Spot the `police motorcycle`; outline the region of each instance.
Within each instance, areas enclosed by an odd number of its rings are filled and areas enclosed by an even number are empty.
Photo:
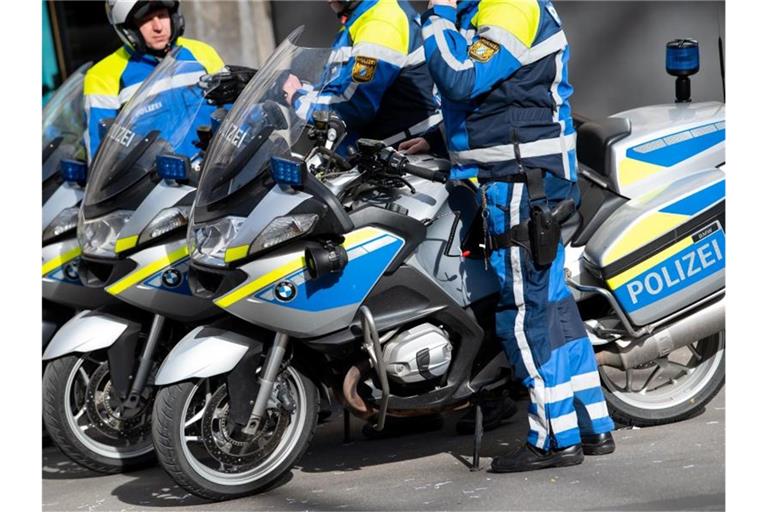
[[[343,123],[331,116],[316,113],[312,128],[269,92],[286,71],[313,83],[311,61],[325,62],[321,50],[296,47],[293,34],[245,89],[211,145],[188,226],[191,289],[237,318],[195,328],[176,344],[158,370],[153,435],[161,463],[178,484],[197,495],[211,499],[227,499],[263,490],[291,468],[306,450],[316,427],[318,384],[328,385],[348,410],[383,427],[387,416],[414,416],[463,408],[485,392],[509,384],[509,368],[491,329],[498,282],[481,257],[484,241],[476,227],[480,216],[472,184],[446,182],[447,162],[429,158],[405,157],[376,141],[358,140],[359,153],[345,160],[331,150],[343,135]],[[597,154],[584,178],[587,190],[577,216],[567,200],[549,212],[572,256],[567,278],[578,294],[601,364],[612,371],[643,370],[662,380],[684,379],[684,363],[663,359],[679,350],[690,350],[690,378],[698,379],[695,408],[709,400],[722,383],[722,254],[722,171],[707,168],[721,162],[722,148],[711,143],[723,120],[722,104],[679,104],[628,111],[615,118],[626,130],[618,135],[611,122],[585,124],[583,151]],[[614,162],[613,153],[654,156],[658,138],[679,157],[695,150],[696,162],[657,166],[632,183]],[[694,258],[700,270],[670,280],[681,289],[661,290],[663,275]],[[640,420],[654,421],[653,414],[669,414],[661,397],[651,405],[638,406]],[[621,399],[614,408],[632,414]],[[673,147],[693,139],[696,147]]]
[[[108,298],[77,314],[58,331],[44,352],[43,407],[44,423],[57,446],[74,461],[94,471],[111,473],[140,466],[154,460],[150,426],[153,396],[152,380],[159,364],[174,341],[193,326],[219,313],[209,301],[191,295],[187,278],[188,258],[185,229],[206,144],[225,111],[205,98],[227,72],[206,76],[198,63],[176,58],[178,50],[169,52],[111,124],[94,161],[77,221],[80,261],[76,271],[84,289]]]
[[[80,281],[77,269],[80,251],[76,236],[77,216],[87,176],[86,151],[83,143],[84,123],[83,82],[85,74],[92,63],[86,63],[76,70],[58,89],[43,109],[42,196],[43,201],[42,224],[42,289],[43,309],[42,346],[44,350],[58,328],[80,310],[91,308],[105,302],[110,302],[110,296],[101,290],[85,287]]]

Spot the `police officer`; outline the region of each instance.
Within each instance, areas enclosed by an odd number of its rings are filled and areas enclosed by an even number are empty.
[[[418,13],[406,1],[386,0],[362,0],[348,1],[329,0],[328,4],[343,24],[333,43],[333,53],[327,65],[340,67],[333,80],[319,92],[303,86],[296,76],[290,76],[283,87],[287,101],[291,102],[300,116],[310,120],[314,111],[332,109],[346,122],[348,133],[343,143],[345,148],[361,137],[377,139],[391,145],[419,134],[438,123],[441,119],[433,93],[433,84],[425,64]]]
[[[84,79],[86,127],[85,139],[89,163],[95,155],[101,141],[100,123],[116,116],[120,108],[132,97],[143,81],[155,68],[163,57],[175,46],[182,47],[177,59],[197,62],[208,73],[215,73],[225,65],[215,50],[205,43],[181,37],[184,30],[184,19],[180,11],[178,1],[156,1],[106,0],[107,17],[124,45],[119,49],[90,68]]]
[[[558,233],[546,222],[568,198],[578,203],[575,133],[568,99],[573,92],[568,80],[569,47],[558,16],[550,0],[490,0],[468,1],[432,0],[422,19],[426,63],[442,98],[445,134],[452,163],[451,179],[478,178],[490,261],[500,281],[500,296],[496,317],[496,330],[511,365],[530,393],[528,442],[514,452],[494,459],[490,471],[511,472],[579,464],[585,455],[611,454],[615,447],[610,433],[614,427],[603,397],[593,352],[574,300],[564,281],[563,247]],[[422,139],[408,146],[426,146]]]

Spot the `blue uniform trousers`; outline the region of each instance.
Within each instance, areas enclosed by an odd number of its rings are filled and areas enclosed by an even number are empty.
[[[526,249],[516,246],[491,251],[490,262],[497,274],[500,284],[500,297],[496,314],[497,335],[517,376],[529,390],[531,403],[528,413],[529,425],[528,443],[542,449],[561,448],[580,443],[580,434],[596,434],[612,431],[615,426],[609,415],[600,384],[595,357],[573,297],[567,287],[564,277],[564,250],[561,243],[555,261],[545,269],[536,267]],[[489,181],[482,184],[479,193],[485,196],[488,231],[496,236],[529,218],[530,207],[526,184]],[[545,189],[551,207],[560,200],[571,197],[578,201],[579,194],[577,184],[546,172]]]

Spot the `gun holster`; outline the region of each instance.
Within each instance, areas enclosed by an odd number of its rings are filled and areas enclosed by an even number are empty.
[[[575,210],[575,203],[573,199],[567,199],[557,203],[554,209],[550,209],[546,197],[543,178],[545,172],[540,169],[524,169],[524,180],[527,185],[530,208],[530,217],[524,221],[499,235],[489,235],[490,250],[504,248],[515,245],[522,247],[528,251],[536,267],[545,267],[551,264],[557,256],[558,245],[561,239],[561,225]],[[523,181],[518,178],[510,181]]]

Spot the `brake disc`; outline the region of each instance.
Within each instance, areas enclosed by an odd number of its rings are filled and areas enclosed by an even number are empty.
[[[220,463],[235,468],[225,468],[224,471],[239,472],[244,471],[256,466],[275,449],[290,421],[290,413],[274,408],[268,408],[259,428],[254,434],[250,435],[242,432],[243,427],[230,420],[229,413],[228,395],[226,386],[222,384],[212,396],[207,405],[202,420],[202,440],[209,454]]]
[[[122,402],[113,387],[109,378],[109,371],[108,362],[103,362],[94,372],[91,376],[87,387],[85,400],[87,414],[92,426],[102,434],[110,438],[123,440],[138,436],[143,436],[149,433],[151,429],[151,424],[148,420],[150,412],[152,392],[151,387],[147,387],[143,393],[137,407],[125,410],[121,407]]]

